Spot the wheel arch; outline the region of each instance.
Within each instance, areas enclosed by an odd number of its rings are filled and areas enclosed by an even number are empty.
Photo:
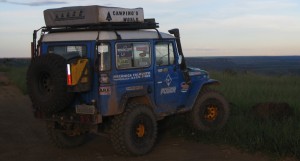
[[[191,110],[193,107],[198,97],[201,92],[201,91],[210,86],[214,86],[221,85],[221,83],[217,80],[213,79],[209,79],[205,81],[203,81],[200,83],[195,84],[193,87],[192,91],[190,92],[190,96],[187,102],[188,102],[187,107]]]
[[[148,91],[140,90],[142,91],[127,92],[123,94],[120,100],[120,102],[116,114],[120,114],[124,112],[127,105],[134,102],[136,104],[143,104],[148,106],[152,108],[150,109],[153,110],[153,105],[150,97],[147,92]]]

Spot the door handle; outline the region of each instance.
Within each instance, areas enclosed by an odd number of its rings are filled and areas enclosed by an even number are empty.
[[[163,82],[162,81],[158,81],[157,84],[162,84]]]

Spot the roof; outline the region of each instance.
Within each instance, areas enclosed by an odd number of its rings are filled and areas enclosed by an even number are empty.
[[[45,42],[69,41],[86,41],[97,40],[98,35],[99,33],[99,40],[117,40],[117,36],[116,32],[112,31],[83,31],[79,32],[67,32],[51,33],[45,34],[42,41]],[[159,37],[158,33],[156,31],[138,30],[126,30],[128,31],[122,30],[124,31],[117,31],[117,32],[120,36],[122,40],[139,39],[158,39]],[[162,38],[166,39],[171,38],[175,38],[172,35],[160,32]]]

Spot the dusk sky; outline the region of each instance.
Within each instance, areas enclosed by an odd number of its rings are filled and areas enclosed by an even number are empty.
[[[43,10],[50,8],[56,8],[69,6],[88,5],[96,5],[132,8],[142,7],[144,10],[145,18],[155,18],[160,25],[159,31],[166,32],[172,28],[180,28],[184,54],[187,56],[223,56],[236,55],[240,56],[259,55],[300,55],[300,0],[128,0],[124,1],[110,0],[30,0],[26,1],[16,0],[0,0],[0,57],[30,57],[30,44],[33,30],[45,25],[43,14]]]

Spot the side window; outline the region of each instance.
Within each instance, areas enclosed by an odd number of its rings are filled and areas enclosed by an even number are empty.
[[[106,43],[101,43],[98,47],[98,54],[100,55],[99,58],[100,59],[99,62],[100,62],[99,67],[100,71],[106,71],[111,69],[111,54],[110,45]]]
[[[152,64],[151,63],[150,44],[146,42],[138,42],[134,43],[128,42],[130,43],[117,43],[116,46],[116,61],[117,67],[118,69],[122,69],[139,68],[148,67]]]
[[[172,43],[164,43],[160,42],[155,45],[156,57],[156,65],[159,66],[170,65],[174,64],[174,52],[173,48]]]
[[[76,57],[86,57],[87,55],[87,50],[86,46],[77,45],[73,45],[67,46],[60,45],[58,46],[49,46],[48,49],[48,53],[53,54],[61,55],[62,56],[67,59],[70,59]]]

